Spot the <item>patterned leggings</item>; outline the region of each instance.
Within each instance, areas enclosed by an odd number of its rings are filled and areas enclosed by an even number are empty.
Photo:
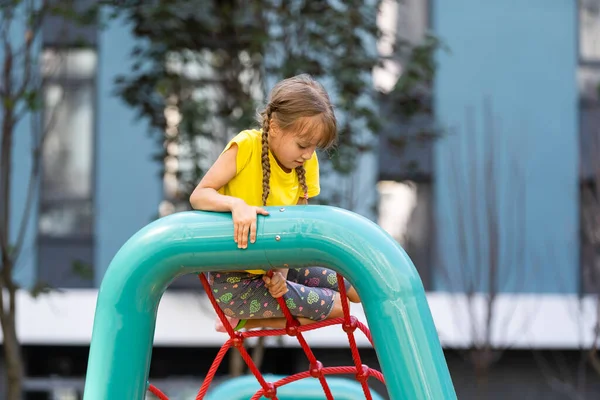
[[[262,275],[258,275],[245,272],[210,272],[209,281],[217,302],[227,316],[244,319],[278,318],[284,316],[276,299],[271,296],[262,279]],[[317,321],[326,319],[332,310],[335,294],[338,290],[338,286],[336,273],[332,270],[320,267],[310,267],[306,268],[289,268],[287,279],[288,292],[283,296],[293,317],[302,317]],[[351,285],[344,279],[346,290],[350,289]]]

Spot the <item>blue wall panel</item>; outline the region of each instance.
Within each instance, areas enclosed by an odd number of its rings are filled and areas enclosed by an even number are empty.
[[[575,293],[579,285],[578,242],[578,134],[576,69],[577,65],[576,2],[569,0],[533,0],[525,2],[516,0],[467,0],[445,1],[432,1],[433,28],[450,49],[439,54],[440,67],[435,87],[436,113],[445,131],[436,148],[436,202],[439,258],[437,266],[447,265],[448,274],[436,272],[435,285],[438,290],[465,290],[469,279],[459,277],[464,273],[474,279],[474,271],[487,270],[486,254],[498,247],[499,290],[509,292],[540,292]],[[474,217],[485,215],[485,193],[492,194],[500,221],[499,240],[489,239],[489,220]],[[490,159],[495,166],[494,178],[483,172]],[[481,276],[474,280],[478,289],[487,287],[487,277]],[[486,110],[491,110],[493,122],[484,117]],[[466,251],[461,251],[460,240],[466,238]],[[462,215],[467,228],[461,228],[459,222]],[[467,129],[469,119],[474,129]],[[523,258],[518,254],[524,248]]]
[[[112,21],[109,27],[100,33],[99,47],[98,108],[97,160],[96,193],[96,222],[95,275],[96,285],[99,285],[106,269],[112,258],[125,241],[139,229],[157,217],[159,204],[162,198],[162,182],[159,175],[160,165],[151,158],[157,147],[155,138],[148,135],[147,123],[136,119],[134,112],[114,94],[114,80],[116,76],[128,72],[131,64],[129,53],[136,40],[130,33],[130,28],[121,21]]]

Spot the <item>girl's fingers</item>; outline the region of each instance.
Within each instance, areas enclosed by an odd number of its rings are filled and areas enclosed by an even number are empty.
[[[233,235],[235,244],[236,243],[238,243],[239,225],[240,224],[236,223],[234,225],[234,233]]]
[[[240,226],[238,229],[238,238],[237,240],[238,248],[242,248],[243,246],[243,234],[244,228],[243,224],[240,224]]]
[[[277,285],[277,287],[273,287],[270,289],[270,293],[271,293],[273,297],[280,297],[286,293],[287,293],[288,290],[287,285],[283,284],[284,285]]]
[[[241,244],[242,242],[242,248],[246,248],[248,243],[248,239],[249,231],[250,228],[249,225],[244,225],[242,235],[242,239]]]
[[[256,226],[257,228],[256,220],[255,220],[251,223],[250,230],[250,241],[251,243],[255,243],[256,239]]]
[[[260,207],[256,207],[256,210],[257,214],[265,215],[269,215],[269,212],[264,209]]]

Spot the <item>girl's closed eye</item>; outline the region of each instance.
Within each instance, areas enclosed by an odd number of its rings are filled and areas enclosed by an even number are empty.
[[[303,145],[299,143],[297,144],[300,149],[304,149],[303,150],[308,148],[308,146]]]

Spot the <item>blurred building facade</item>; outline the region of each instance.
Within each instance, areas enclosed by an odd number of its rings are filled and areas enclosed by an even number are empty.
[[[395,150],[388,142],[402,125],[391,123],[382,134],[378,165],[379,223],[407,249],[421,275],[460,398],[477,398],[473,366],[462,358],[484,357],[470,348],[499,347],[488,382],[497,399],[518,391],[527,399],[565,398],[553,383],[563,379],[548,360],[549,350],[559,350],[568,369],[576,372],[581,348],[594,341],[595,294],[600,289],[588,275],[599,260],[582,257],[590,252],[581,234],[581,188],[594,182],[593,160],[600,156],[589,152],[592,138],[600,132],[600,109],[597,86],[600,82],[600,4],[595,1],[548,0],[487,2],[462,0],[452,2],[408,0],[400,3],[385,1],[380,23],[400,37],[418,42],[428,30],[442,39],[450,50],[439,54],[439,71],[430,95],[441,138],[428,144]],[[76,398],[82,389],[97,291],[112,257],[130,236],[157,217],[164,198],[161,168],[153,158],[157,144],[144,123],[114,94],[113,79],[127,72],[129,53],[136,43],[127,26],[117,19],[105,29],[73,30],[58,36],[51,20],[43,30],[42,59],[49,74],[45,97],[46,115],[56,115],[42,160],[43,175],[26,238],[26,251],[17,272],[21,282],[28,287],[41,280],[61,290],[35,299],[22,293],[17,328],[25,346],[30,399],[43,399],[52,389],[59,398]],[[181,279],[166,294],[160,308],[151,376],[168,387],[179,388],[196,383],[226,336],[212,331],[213,317],[194,279]],[[15,215],[21,215],[25,201],[30,144],[16,136],[14,177]],[[291,373],[305,362],[292,340],[284,352],[267,351],[266,367],[270,372]],[[338,332],[331,328],[309,337],[331,363],[349,360]],[[400,59],[374,75],[375,85],[392,85],[403,67]],[[600,393],[600,376],[585,374],[587,396]],[[419,164],[420,175],[407,174],[400,161],[411,158]],[[493,324],[486,323],[487,308],[494,309]],[[394,110],[382,104],[391,121],[396,121]],[[17,129],[25,131],[33,128],[27,120]],[[352,311],[362,317],[360,306]]]

